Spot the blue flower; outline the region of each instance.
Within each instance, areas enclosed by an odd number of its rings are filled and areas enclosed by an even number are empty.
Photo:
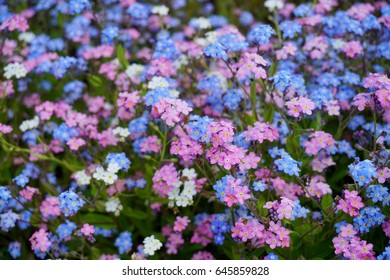
[[[364,186],[365,184],[369,184],[376,174],[376,168],[372,162],[371,160],[358,161],[359,159],[356,160],[359,162],[348,165],[349,169],[349,171],[351,174],[353,178],[359,185],[360,186]]]
[[[272,253],[270,253],[264,258],[267,260],[279,260],[279,257],[275,254],[271,252]]]
[[[177,56],[179,55],[179,53],[177,49],[173,40],[167,37],[168,38],[164,37],[157,41],[154,53],[153,54],[153,58],[164,58],[172,60],[173,59]]]
[[[123,170],[127,171],[129,169],[131,162],[126,156],[127,155],[123,152],[124,153],[109,153],[106,158],[105,162],[108,164],[113,163],[111,162],[117,163],[120,169]]]
[[[264,183],[261,181],[257,181],[253,183],[253,189],[256,191],[261,191],[259,192],[265,191],[265,185],[266,187],[265,183]]]
[[[241,51],[247,49],[248,45],[248,43],[243,40],[240,39],[238,35],[231,33],[230,34],[226,34],[221,36],[218,38],[218,42],[224,47],[226,51]]]
[[[297,33],[301,33],[302,31],[302,26],[299,24],[295,22],[291,21],[284,21],[280,24],[280,28],[283,34],[283,38],[294,38]]]
[[[150,106],[152,106],[156,104],[160,99],[165,98],[170,98],[172,97],[169,89],[167,88],[156,88],[156,89],[146,92],[145,96],[144,97],[145,101],[145,105]]]
[[[7,232],[11,229],[15,227],[15,225],[16,221],[20,219],[20,216],[17,214],[11,211],[9,211],[5,213],[0,215],[0,226],[1,230]]]
[[[360,232],[361,233],[368,233],[372,227],[375,227],[380,225],[385,222],[385,220],[386,216],[381,213],[379,208],[377,207],[368,206],[360,210],[359,215],[360,216],[355,217],[353,221],[354,228]]]
[[[246,26],[250,25],[253,21],[254,19],[253,15],[249,12],[247,11],[243,11],[240,15],[239,20],[242,25]]]
[[[243,98],[244,97],[243,92],[239,89],[230,89],[224,94],[223,98],[223,102],[226,107],[231,110],[235,110],[237,109],[239,104]]]
[[[257,24],[250,29],[247,36],[248,41],[258,44],[266,44],[270,42],[270,38],[275,32],[270,25],[261,25]]]
[[[366,192],[366,197],[370,199],[375,203],[380,202],[378,201],[382,202],[383,205],[387,205],[388,206],[390,202],[390,195],[387,187],[385,187],[381,185],[371,185],[367,187]]]
[[[53,132],[53,138],[56,139],[57,139],[63,142],[66,142],[72,138],[78,136],[78,132],[76,128],[72,128],[68,127],[65,123],[62,123],[59,127],[55,128]]]
[[[19,175],[13,179],[13,180],[17,186],[24,188],[27,184],[29,182],[29,178],[25,176],[22,174]]]
[[[295,200],[294,202],[294,206],[292,215],[291,216],[291,220],[293,221],[297,218],[306,218],[308,213],[311,212],[306,208],[301,206],[299,200]]]
[[[16,259],[20,257],[21,255],[21,243],[19,242],[10,242],[9,246],[8,247],[8,251],[13,259]]]
[[[60,205],[59,205],[63,214],[67,217],[72,216],[77,213],[77,212],[85,203],[77,194],[72,191],[69,190],[64,192],[59,195]]]
[[[390,246],[389,246],[387,247],[386,247],[384,252],[382,254],[378,255],[377,259],[380,260],[390,260]]]
[[[208,116],[201,117],[197,115],[191,115],[190,117],[190,121],[188,124],[190,131],[189,136],[193,139],[200,142],[209,143],[210,141],[210,137],[207,133],[207,128],[209,124],[213,122],[213,119],[208,117]]]
[[[127,9],[127,13],[131,15],[133,18],[138,19],[146,19],[149,17],[151,10],[149,6],[144,4],[139,3],[135,3]]]
[[[102,30],[102,36],[101,38],[102,44],[113,45],[114,43],[114,39],[118,37],[119,31],[118,27],[114,26],[108,26]]]
[[[287,174],[291,176],[293,175],[298,176],[299,176],[301,162],[299,162],[293,159],[288,153],[284,153],[280,159],[275,160],[275,164],[278,168],[279,171],[282,171]]]
[[[72,235],[73,231],[77,229],[77,225],[75,223],[71,222],[68,220],[66,220],[65,223],[59,225],[56,231],[61,241],[64,240],[66,241]]]
[[[226,48],[221,44],[217,42],[214,42],[206,47],[204,51],[205,55],[208,56],[215,58],[220,58],[224,60],[226,60],[228,59],[226,51]]]
[[[275,87],[283,91],[286,89],[290,82],[292,77],[291,73],[288,71],[278,71],[274,76],[269,79],[272,80]]]
[[[0,212],[2,212],[7,207],[8,203],[12,197],[12,195],[10,191],[9,191],[7,187],[3,186],[1,186],[0,189]]]
[[[18,227],[23,230],[24,230],[30,227],[30,220],[32,216],[32,209],[28,209],[30,210],[25,210],[20,213],[20,218],[17,222]]]
[[[69,3],[69,10],[72,15],[80,13],[86,9],[90,9],[91,7],[91,3],[88,1],[90,0],[70,0]]]
[[[125,231],[121,233],[120,233],[119,237],[116,238],[114,245],[118,248],[119,254],[123,254],[128,253],[131,249],[133,244],[131,239],[132,235],[130,232],[126,231]]]

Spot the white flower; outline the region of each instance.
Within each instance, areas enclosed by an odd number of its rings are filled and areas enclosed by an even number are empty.
[[[152,8],[152,12],[153,14],[157,14],[161,16],[164,16],[168,15],[169,9],[169,8],[164,5],[158,5],[160,6],[155,6]]]
[[[340,49],[345,46],[346,42],[344,40],[340,39],[333,39],[331,42],[334,49]]]
[[[19,127],[22,132],[24,132],[28,130],[30,130],[34,128],[38,127],[39,123],[39,118],[40,117],[36,116],[34,118],[30,120],[26,120],[21,123],[20,127]]]
[[[117,65],[118,66],[120,66],[120,62],[118,58],[116,58],[111,61],[111,62]]]
[[[198,29],[206,29],[211,28],[211,24],[210,20],[204,17],[201,17],[196,19],[198,27],[200,28]]]
[[[176,69],[180,69],[183,66],[188,65],[189,61],[187,56],[185,55],[181,55],[175,60],[174,60],[173,65]]]
[[[111,185],[115,183],[115,182],[118,178],[118,176],[114,173],[110,172],[106,171],[108,172],[105,172],[102,179],[107,185]]]
[[[211,44],[217,41],[218,40],[217,33],[216,31],[210,31],[205,34],[206,38],[205,38],[208,44]]]
[[[156,77],[151,78],[153,79],[148,83],[148,88],[154,90],[152,89],[161,88],[165,88],[169,87],[169,83],[168,82],[165,78],[161,77],[154,76]]]
[[[79,186],[89,185],[91,180],[91,176],[87,175],[85,171],[86,170],[83,170],[76,172],[74,175],[76,182]]]
[[[186,177],[190,180],[195,179],[197,177],[197,173],[196,173],[195,169],[191,168],[192,169],[185,168],[184,170],[183,168],[182,175],[184,177]]]
[[[102,166],[98,166],[95,170],[92,176],[94,176],[92,177],[98,180],[103,180],[103,179],[105,172]]]
[[[171,97],[174,98],[178,98],[180,94],[180,92],[176,90],[171,90],[170,93]]]
[[[195,42],[196,43],[202,47],[205,47],[210,44],[209,43],[205,38],[197,38],[194,40]]]
[[[114,135],[115,135],[120,138],[118,139],[122,142],[124,142],[126,138],[130,135],[130,131],[127,129],[129,128],[117,127],[113,130]]]
[[[128,77],[140,76],[143,72],[145,68],[144,66],[139,64],[134,64],[129,65],[126,70],[125,73],[126,73]]]
[[[113,197],[105,203],[106,211],[108,212],[112,212],[115,214],[113,215],[119,216],[121,210],[123,210],[123,207],[120,202],[119,198],[115,197]]]
[[[36,37],[34,33],[30,32],[24,32],[19,34],[18,39],[21,41],[25,41],[23,42],[29,43]]]
[[[194,182],[192,181],[187,181],[189,182],[185,182],[184,187],[182,194],[182,195],[186,196],[190,199],[192,200],[194,195],[196,194],[196,186]]]
[[[21,64],[17,62],[15,63],[11,63],[4,67],[4,77],[8,79],[12,78],[14,76],[19,79],[19,78],[24,77],[27,75],[27,71],[23,64]]]
[[[117,162],[113,161],[112,161],[108,164],[107,171],[109,173],[114,173],[114,174],[118,172],[120,168],[119,164]]]
[[[284,6],[284,5],[283,1],[279,0],[266,0],[264,4],[267,9],[272,12],[276,10],[279,10],[283,8]]]
[[[155,238],[154,235],[152,235],[150,236],[145,238],[143,242],[144,246],[144,250],[143,251],[145,255],[147,255],[151,256],[155,254],[155,251],[159,250],[162,246],[162,245],[161,241]]]
[[[183,195],[180,195],[176,200],[176,205],[180,207],[185,207],[189,205],[190,203],[190,201],[187,196]],[[192,201],[191,202],[192,204]]]

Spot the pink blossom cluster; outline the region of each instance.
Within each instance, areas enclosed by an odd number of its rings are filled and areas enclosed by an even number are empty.
[[[334,140],[332,135],[323,131],[315,131],[309,135],[309,140],[304,142],[303,144],[305,148],[305,152],[310,155],[317,155],[320,150],[323,150],[334,145]]]
[[[357,191],[354,191],[344,190],[344,198],[346,199],[340,199],[337,206],[337,209],[349,214],[351,216],[358,216],[359,214],[359,210],[364,207],[364,203],[362,202],[362,198],[359,196]]]
[[[244,242],[250,241],[254,246],[258,247],[262,247],[266,244],[270,246],[270,248],[274,249],[277,247],[289,247],[290,243],[290,236],[289,238],[290,231],[281,225],[280,221],[276,222],[271,221],[268,229],[263,225],[256,219],[250,219],[240,218],[231,229],[233,238],[237,238]]]
[[[49,240],[49,233],[47,232],[42,228],[41,228],[32,235],[29,240],[31,242],[31,246],[32,250],[37,250],[41,252],[46,252],[49,248],[51,246],[51,242]]]
[[[371,260],[375,259],[375,254],[373,250],[373,244],[366,242],[368,241],[363,240],[359,237],[351,224],[346,225],[341,227],[341,230],[337,237],[333,238],[333,242],[335,250],[335,254],[342,254],[343,257],[352,260]]]
[[[311,115],[313,110],[314,110],[315,106],[314,102],[310,99],[305,97],[296,97],[285,103],[288,109],[288,114],[297,118],[298,118],[303,114]]]
[[[153,184],[153,188],[159,195],[163,197],[167,197],[168,193],[173,189],[174,185],[175,184],[179,182],[179,175],[173,163],[168,163],[170,164],[165,165],[155,172],[153,178],[152,177]]]
[[[192,109],[185,101],[178,99],[161,98],[153,107],[152,114],[154,118],[160,118],[165,121],[168,126],[172,126],[182,121],[183,117],[188,115],[192,110]]]
[[[244,131],[243,133],[247,141],[257,141],[262,144],[264,140],[268,140],[268,141],[272,142],[278,139],[279,135],[278,130],[271,125],[265,122],[256,122],[255,121],[254,126],[248,126],[247,131]]]

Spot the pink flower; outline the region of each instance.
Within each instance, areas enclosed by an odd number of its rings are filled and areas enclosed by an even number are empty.
[[[29,186],[27,186],[27,187],[23,189],[20,192],[19,190],[19,195],[21,196],[28,201],[31,201],[33,196],[35,193],[39,193],[39,190],[37,188],[33,188]]]
[[[376,176],[378,180],[378,182],[382,184],[382,183],[386,183],[385,182],[389,177],[390,179],[390,168],[386,167],[385,167],[381,169],[376,170],[378,171],[377,172]]]
[[[39,229],[41,230],[35,232],[31,237],[29,240],[31,242],[31,246],[32,250],[38,250],[41,252],[46,252],[49,248],[51,244],[48,237],[49,235],[50,234],[43,229]]]
[[[347,57],[352,58],[356,57],[357,55],[362,53],[363,51],[363,49],[359,41],[353,41],[346,43],[341,49],[345,52]]]
[[[255,122],[254,127],[250,126],[248,126],[247,131],[244,131],[243,134],[244,135],[246,140],[249,141],[257,141],[261,143],[265,140],[267,140],[271,142],[278,139],[279,138],[279,134],[276,128],[275,128],[271,125],[267,123],[265,123]]]
[[[173,126],[177,123],[181,121],[181,118],[189,114],[192,110],[185,101],[177,99],[172,99],[162,98],[153,106],[152,115],[156,118],[160,118],[164,120],[168,126]]]
[[[332,135],[323,131],[316,131],[310,135],[309,136],[310,140],[303,143],[305,147],[305,152],[310,155],[317,155],[318,153],[321,149],[325,149],[328,147],[332,147],[334,144],[334,140]]]
[[[234,195],[238,203],[243,204],[245,203],[243,202],[251,197],[249,189],[247,186],[238,186],[233,189]]]
[[[353,237],[357,232],[354,230],[352,225],[351,224],[347,224],[349,225],[343,226],[341,228],[340,236],[343,237]]]
[[[178,216],[177,218],[176,216],[176,220],[174,224],[174,228],[173,229],[177,232],[182,232],[188,225],[190,221],[190,220],[187,216],[183,216],[183,217]]]
[[[22,32],[24,32],[28,30],[29,28],[28,22],[27,22],[26,18],[18,14],[15,14],[3,22],[0,26],[0,30],[8,29],[9,31],[18,30]]]
[[[85,145],[87,143],[81,138],[76,138],[75,137],[71,138],[71,139],[67,141],[67,144],[72,151],[77,151],[80,147]]]
[[[13,128],[10,126],[0,123],[0,133],[7,134],[8,134],[13,131]]]
[[[87,224],[84,224],[80,231],[85,236],[90,236],[94,234],[95,230],[93,225],[90,225],[86,223]]]
[[[301,113],[305,114],[310,115],[312,114],[312,110],[314,110],[315,106],[314,102],[309,99],[305,97],[297,97],[299,98],[294,98],[287,102],[286,103],[286,104],[288,108],[289,109],[288,114],[297,118],[300,117]]]

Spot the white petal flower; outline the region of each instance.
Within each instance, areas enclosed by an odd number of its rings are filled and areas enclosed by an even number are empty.
[[[169,9],[169,8],[164,5],[158,5],[160,6],[155,6],[152,8],[152,12],[153,14],[157,14],[161,16],[164,16],[168,15]]]
[[[8,79],[10,79],[14,76],[19,79],[20,78],[24,77],[27,75],[27,71],[25,67],[21,64],[17,62],[15,63],[11,63],[4,67],[4,77]]]

